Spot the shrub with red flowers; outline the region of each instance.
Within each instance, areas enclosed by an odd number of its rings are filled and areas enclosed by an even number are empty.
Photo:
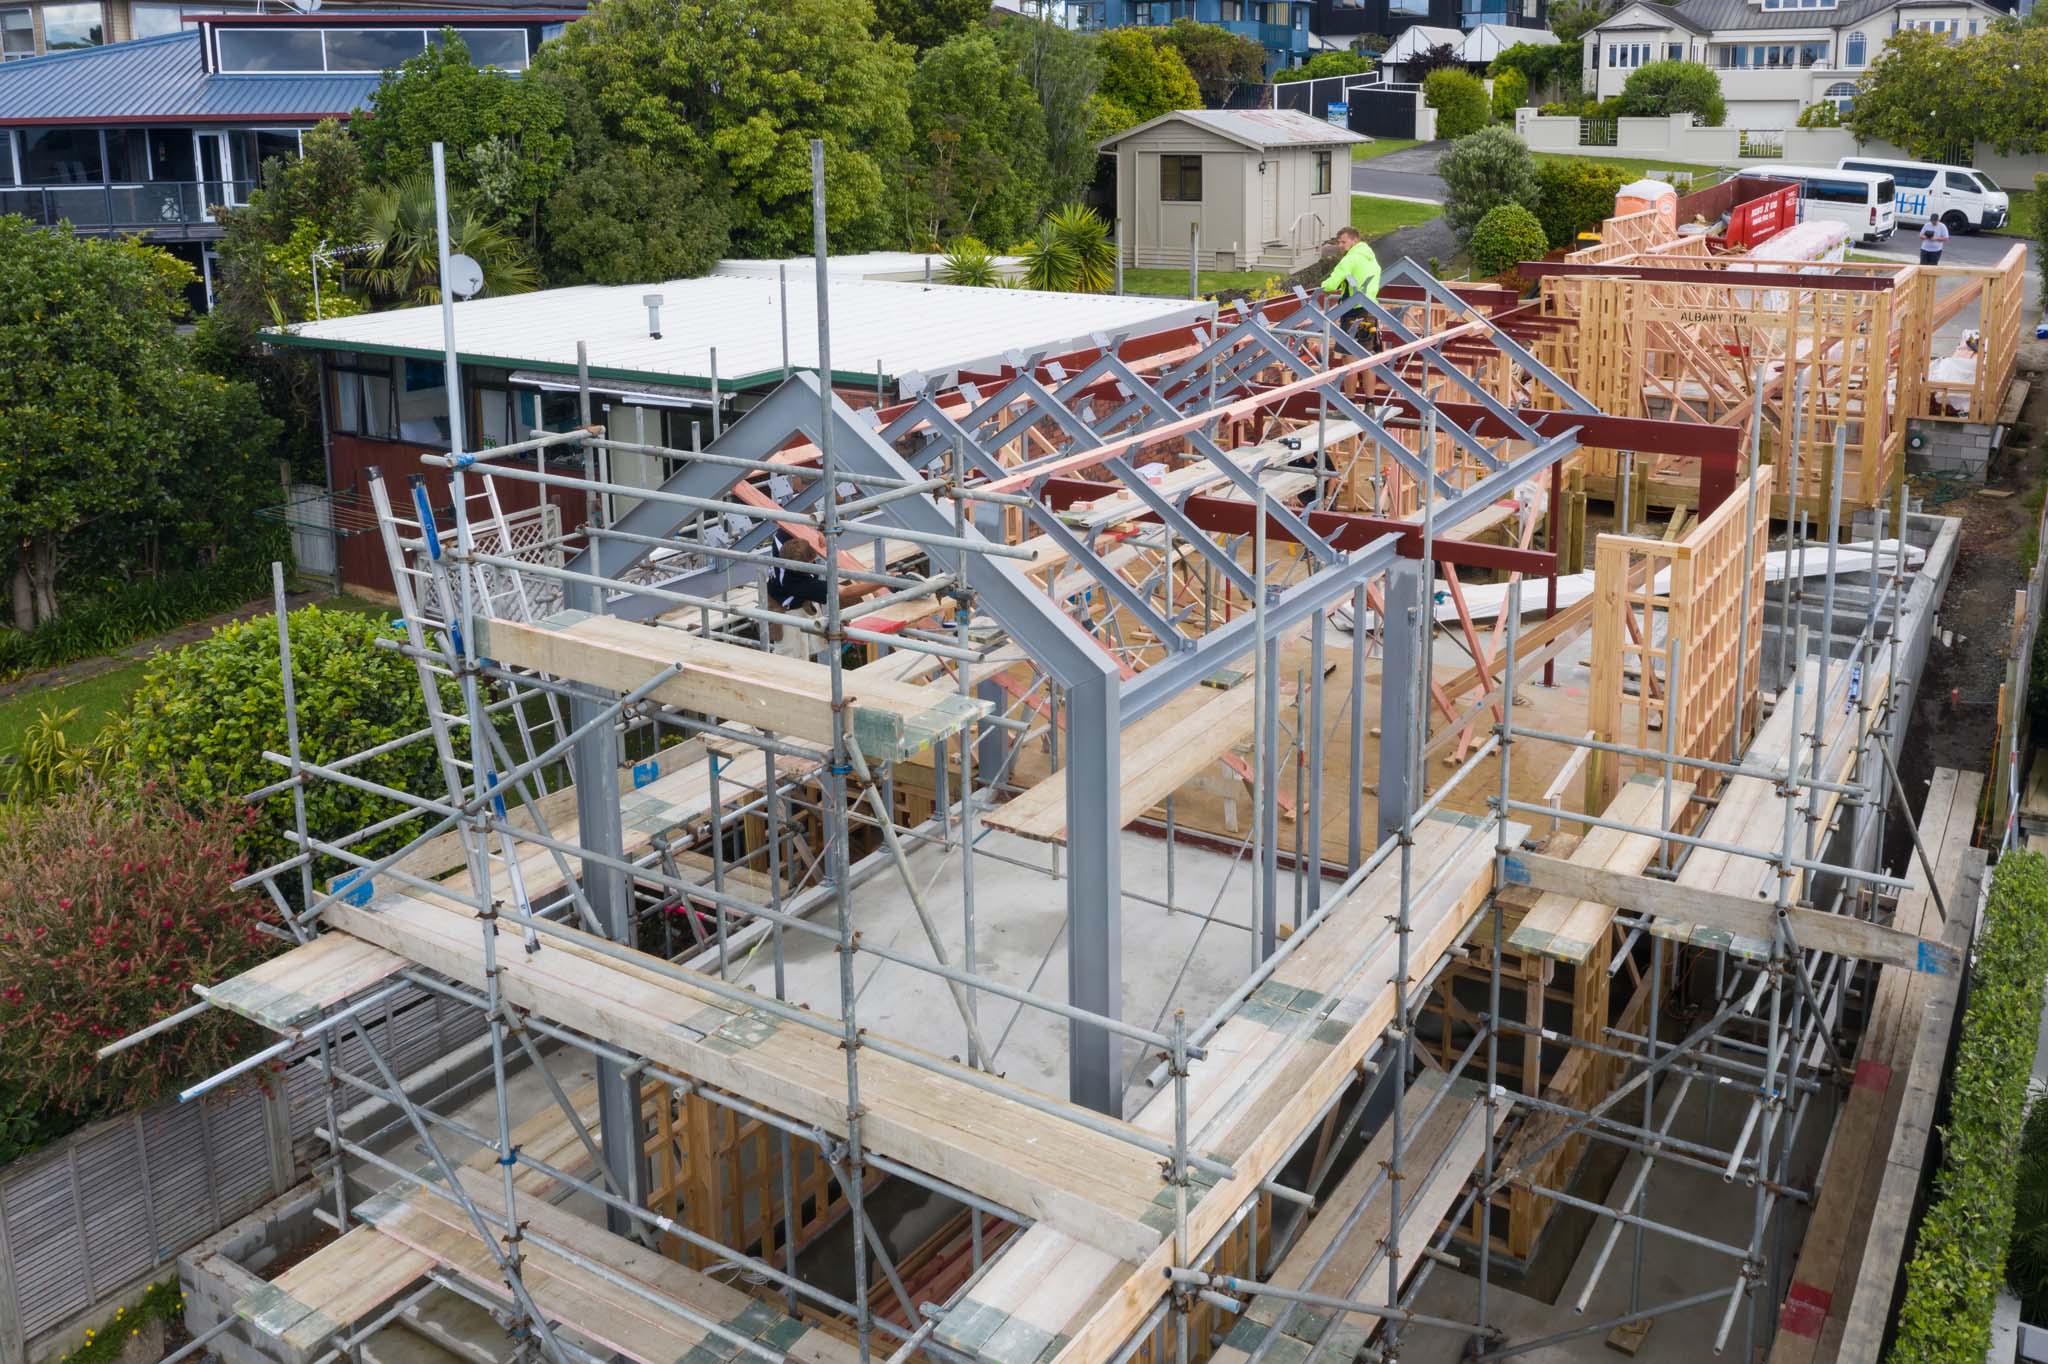
[[[274,951],[277,941],[260,928],[266,905],[257,895],[230,889],[246,868],[236,844],[255,813],[244,807],[192,808],[153,784],[122,789],[91,782],[82,789],[0,815],[0,1092],[21,1109],[81,1117],[147,1104],[232,1061],[260,1040],[257,1029],[216,1010],[100,1062],[97,1049],[195,1002],[190,987],[230,977]]]

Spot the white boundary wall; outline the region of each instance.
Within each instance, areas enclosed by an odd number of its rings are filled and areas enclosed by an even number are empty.
[[[1777,159],[1792,164],[1833,166],[1841,157],[1858,154],[1915,160],[1886,142],[1859,144],[1845,129],[1694,127],[1689,115],[1617,119],[1614,146],[1582,146],[1580,118],[1539,115],[1534,108],[1524,107],[1516,111],[1516,130],[1534,151],[1639,158],[1667,158],[1671,161],[1731,167]],[[2000,156],[1989,145],[1979,145],[1974,164],[2009,190],[2032,190],[2034,174],[2048,171],[2048,156]],[[1782,144],[1782,157],[1743,156],[1741,148],[1745,130],[1755,139],[1765,133]]]

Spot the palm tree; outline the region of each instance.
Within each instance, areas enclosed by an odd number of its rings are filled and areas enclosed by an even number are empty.
[[[1107,225],[1095,211],[1076,202],[1050,212],[1040,224],[1036,237],[1019,249],[1025,261],[1023,284],[1029,289],[1083,293],[1103,293],[1113,288],[1117,246],[1109,238]]]
[[[984,245],[972,238],[964,238],[954,243],[945,256],[937,275],[938,281],[942,284],[971,287],[1003,287],[1006,282],[994,256]]]
[[[353,274],[377,298],[409,304],[434,304],[440,301],[435,203],[431,178],[418,174],[394,185],[374,187],[366,192],[367,248]],[[482,268],[484,295],[513,294],[534,289],[539,274],[515,236],[453,199],[448,208],[449,252],[469,256]]]

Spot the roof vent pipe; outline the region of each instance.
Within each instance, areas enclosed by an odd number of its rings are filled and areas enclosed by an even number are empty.
[[[664,302],[664,295],[657,293],[643,295],[642,303],[646,306],[648,315],[648,333],[651,338],[659,340],[662,336],[660,316],[660,310]]]

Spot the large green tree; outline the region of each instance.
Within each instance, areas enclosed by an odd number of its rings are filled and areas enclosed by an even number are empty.
[[[1559,39],[1561,44],[1569,47],[1578,45],[1586,32],[1606,17],[1608,7],[1607,0],[1552,0],[1548,12],[1548,27]]]
[[[613,143],[576,169],[544,206],[541,220],[545,275],[551,286],[591,283],[613,285],[695,277],[706,273],[726,251],[729,212],[722,192],[688,166],[665,163],[648,147]],[[663,193],[650,195],[647,187],[659,185]]]
[[[1201,90],[1178,52],[1139,28],[1109,30],[1099,40],[1104,69],[1098,88],[1097,139],[1176,110],[1202,107]]]
[[[922,52],[965,33],[988,17],[990,6],[987,0],[875,0],[876,23],[881,32]]]
[[[894,236],[885,168],[895,165],[909,144],[908,89],[914,61],[907,46],[871,35],[875,15],[869,0],[608,0],[541,51],[528,78],[559,92],[568,110],[578,170],[588,166],[613,145],[644,147],[660,166],[682,168],[714,185],[730,213],[732,249],[747,255],[781,256],[809,248],[811,214],[809,140],[820,137],[826,145],[828,220],[834,250],[866,249],[889,243]],[[640,187],[648,197],[674,191],[660,179]]]
[[[363,196],[365,249],[352,259],[350,273],[378,302],[395,307],[439,303],[439,233],[434,187],[429,174],[415,174],[393,184],[376,187]],[[536,287],[539,276],[522,244],[511,232],[459,198],[447,206],[449,254],[467,256],[479,265],[483,281],[481,295],[492,296],[524,292]]]
[[[1287,83],[1369,72],[1377,63],[1372,55],[1335,50],[1328,50],[1316,54],[1302,65],[1279,71],[1274,77],[1275,83]]]
[[[1159,40],[1179,54],[1194,78],[1204,102],[1211,107],[1221,107],[1239,86],[1260,84],[1264,79],[1265,51],[1257,42],[1212,24],[1201,23],[1187,18],[1176,19],[1161,32]]]
[[[1065,202],[1078,196],[1093,178],[1098,156],[1090,137],[1094,96],[1102,75],[1102,59],[1092,39],[1043,18],[1011,17],[996,26],[997,44],[1018,68],[1037,95],[1045,124],[1048,177],[1047,202]]]
[[[1874,64],[1842,122],[1861,141],[1884,141],[1931,159],[1947,160],[1978,143],[1989,143],[2005,156],[2048,152],[2048,26],[2001,23],[1978,35],[1955,43],[1928,31],[1904,30],[1892,37]]]
[[[360,120],[357,130],[368,180],[381,184],[393,183],[429,170],[433,142],[446,144],[448,180],[492,218],[510,221],[518,231],[529,231],[540,203],[566,175],[570,151],[561,96],[549,86],[476,66],[465,44],[450,30],[439,41],[389,74],[372,96],[370,117]]]
[[[58,576],[68,551],[88,532],[109,534],[147,559],[152,543],[175,537],[182,558],[204,560],[233,538],[255,500],[276,487],[267,449],[274,433],[250,385],[230,382],[200,366],[180,328],[187,319],[186,291],[195,281],[191,268],[162,251],[132,242],[89,239],[0,216],[0,543],[13,553],[12,610],[17,628],[37,628],[59,615]]]
[[[910,87],[912,138],[902,177],[907,235],[912,241],[943,242],[968,234],[1003,247],[1022,239],[1046,204],[1048,175],[1044,113],[1031,86],[988,34],[978,31],[951,39],[921,56]]]

